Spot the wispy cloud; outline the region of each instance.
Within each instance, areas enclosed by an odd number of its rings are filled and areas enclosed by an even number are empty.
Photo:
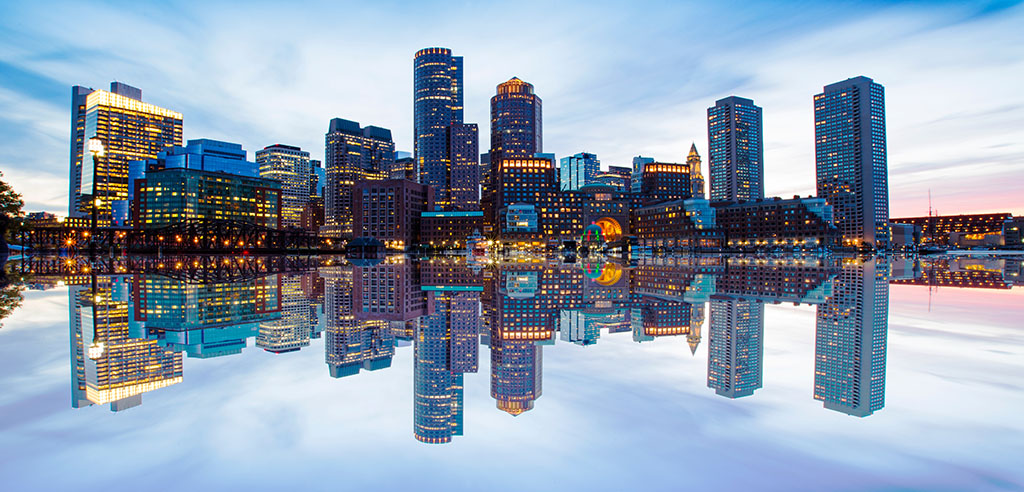
[[[327,120],[339,116],[393,129],[398,149],[412,150],[412,54],[423,46],[449,46],[466,59],[467,120],[480,123],[487,148],[488,102],[495,85],[514,75],[534,83],[544,102],[545,150],[561,156],[585,150],[596,153],[606,165],[626,165],[638,153],[666,160],[682,160],[691,141],[706,155],[706,108],[730,93],[750,97],[765,108],[767,193],[782,195],[813,193],[813,133],[811,98],[825,84],[863,73],[886,85],[893,215],[913,214],[921,207],[913,191],[930,189],[957,199],[945,207],[951,212],[993,208],[1024,212],[1024,199],[1006,193],[995,204],[963,199],[962,194],[982,195],[1004,175],[1024,172],[1024,130],[1019,109],[1024,102],[1015,82],[1024,71],[1024,9],[1016,2],[891,4],[887,2],[773,3],[565,3],[519,2],[515,7],[484,2],[434,2],[318,3],[286,8],[275,2],[237,4],[181,1],[154,6],[124,2],[9,5],[0,24],[0,96],[5,101],[0,123],[6,142],[0,148],[0,167],[26,196],[29,208],[61,211],[67,195],[68,86],[79,84],[100,88],[114,78],[142,88],[146,100],[185,113],[185,138],[208,137],[240,142],[251,151],[276,142],[296,144],[321,157]],[[962,190],[965,180],[950,180],[947,172],[907,173],[904,167],[939,161],[973,163],[1000,162],[1003,167],[975,166],[970,190]]]

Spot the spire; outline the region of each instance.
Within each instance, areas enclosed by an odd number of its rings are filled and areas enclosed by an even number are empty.
[[[692,355],[695,355],[696,350],[699,345],[701,338],[699,334],[695,335],[691,335],[687,336],[687,342],[690,348]]]
[[[695,146],[695,143],[692,142],[691,144],[691,148],[689,152],[689,156],[698,156],[699,158],[699,155]]]

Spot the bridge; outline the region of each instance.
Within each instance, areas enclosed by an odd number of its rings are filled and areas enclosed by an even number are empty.
[[[184,252],[234,253],[241,252],[264,253],[328,251],[338,249],[340,245],[302,229],[275,229],[235,220],[193,219],[168,226],[150,229],[137,229],[118,227],[61,226],[34,228],[25,235],[26,246],[35,250],[102,251],[119,251],[135,253]]]
[[[247,280],[277,273],[298,272],[315,269],[322,265],[328,265],[335,260],[328,257],[271,255],[263,256],[241,255],[191,255],[137,256],[100,256],[93,260],[83,257],[25,257],[9,267],[12,271],[39,277],[71,277],[85,275],[93,276],[139,274],[157,274],[189,282],[218,282]]]

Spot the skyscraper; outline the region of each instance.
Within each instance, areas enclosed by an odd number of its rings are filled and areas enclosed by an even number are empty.
[[[876,259],[860,263],[845,263],[833,283],[833,296],[817,307],[814,380],[814,399],[824,402],[825,408],[861,417],[868,416],[884,406],[889,290],[889,265]]]
[[[690,175],[691,197],[705,199],[704,188],[704,179],[701,170],[701,159],[693,142],[691,148],[687,157],[686,162],[690,169]]]
[[[69,214],[73,216],[88,216],[94,206],[101,224],[111,220],[111,202],[117,200],[128,200],[129,161],[156,158],[160,151],[182,143],[182,114],[141,101],[141,90],[113,81],[111,91],[93,90],[78,86],[72,87],[72,131],[69,196]],[[100,199],[89,203],[83,199],[87,195],[91,200]]]
[[[281,144],[276,144],[257,151],[255,158],[260,170],[260,177],[277,181],[281,184],[281,218],[280,222],[282,227],[300,227],[302,211],[311,198],[311,182],[313,174],[308,152],[300,150],[302,148]]]
[[[416,173],[419,183],[434,187],[438,207],[447,210],[477,208],[479,199],[477,192],[479,174],[469,166],[478,166],[479,136],[476,124],[463,125],[463,57],[453,56],[449,48],[432,47],[419,50],[414,58],[414,154]]]
[[[493,170],[500,166],[500,160],[504,158],[528,158],[543,152],[542,137],[542,101],[534,92],[533,85],[514,77],[497,86],[497,94],[491,98],[491,133],[490,162]]]
[[[762,108],[754,105],[753,100],[732,96],[717,101],[715,106],[708,109],[709,170],[710,176],[710,201],[729,201],[752,200],[764,198]]]
[[[869,244],[881,250],[888,245],[888,180],[884,98],[884,88],[867,77],[860,76],[825,86],[823,93],[814,96],[817,195],[833,206],[837,226],[843,236],[843,243],[850,246]]]
[[[562,158],[560,162],[560,187],[562,191],[571,190],[578,190],[582,187],[593,182],[598,174],[600,163],[595,154],[583,152],[571,156]]]
[[[764,340],[764,304],[753,300],[722,298],[713,298],[710,302],[711,319],[710,324],[707,387],[715,389],[717,394],[730,398],[737,398],[751,395],[757,389],[762,387]]]
[[[334,237],[350,237],[353,233],[353,211],[352,188],[356,182],[364,180],[380,180],[385,178],[393,167],[394,153],[394,144],[390,130],[373,126],[360,127],[358,122],[338,118],[334,118],[330,122],[325,138],[325,198],[324,209],[326,224],[322,231],[325,236]]]

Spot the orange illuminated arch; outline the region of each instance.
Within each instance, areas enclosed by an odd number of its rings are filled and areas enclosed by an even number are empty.
[[[621,225],[616,219],[605,217],[593,222],[601,228],[603,238],[607,242],[613,242],[622,238],[623,232]]]

